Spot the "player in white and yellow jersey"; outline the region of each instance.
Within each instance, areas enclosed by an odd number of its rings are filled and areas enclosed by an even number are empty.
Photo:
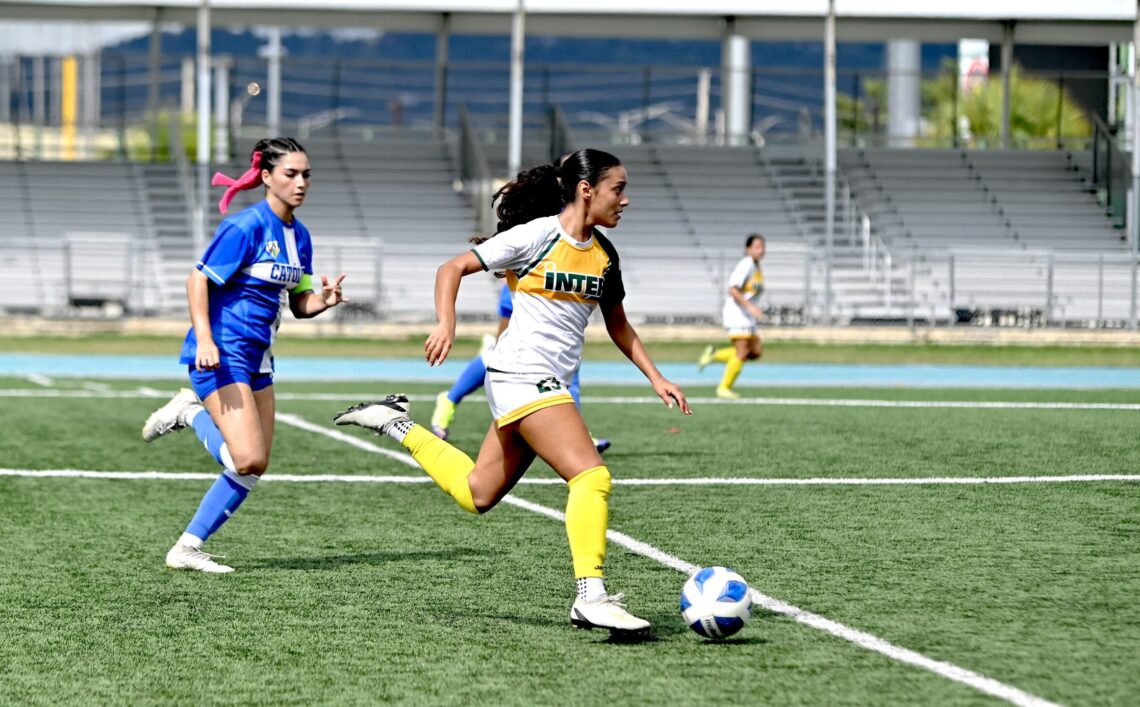
[[[692,414],[681,388],[662,377],[625,314],[620,263],[615,249],[597,227],[615,228],[629,200],[626,195],[627,172],[615,156],[588,148],[568,155],[559,165],[528,169],[497,192],[498,234],[439,267],[434,288],[438,324],[425,343],[426,362],[435,366],[446,359],[455,338],[455,302],[462,277],[484,270],[503,272],[515,292],[513,314],[488,363],[486,389],[494,420],[475,461],[409,418],[407,396],[393,394],[384,401],[357,405],[335,416],[335,423],[360,425],[400,441],[438,485],[470,513],[488,512],[511,490],[537,456],[543,459],[569,484],[565,521],[578,591],[569,618],[575,626],[635,635],[647,632],[650,624],[626,611],[620,594],[607,594],[603,576],[611,478],[567,389],[572,375],[580,364],[587,320],[600,306],[608,332],[619,349],[644,373],[665,405]]]
[[[739,394],[733,391],[732,387],[743,367],[745,361],[759,359],[763,353],[763,346],[758,331],[757,323],[763,316],[759,301],[764,289],[764,278],[760,263],[765,253],[766,243],[763,235],[753,234],[746,237],[745,256],[740,259],[730,275],[726,299],[722,309],[723,326],[727,329],[732,345],[718,349],[709,345],[703,352],[698,362],[700,371],[714,361],[725,363],[725,370],[721,381],[716,390],[717,398],[738,398]]]

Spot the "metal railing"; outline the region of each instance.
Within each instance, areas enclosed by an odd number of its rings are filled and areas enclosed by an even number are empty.
[[[78,117],[65,129],[60,104],[60,57],[26,56],[0,57],[0,154],[21,159],[36,159],[78,149],[81,159],[169,159],[174,136],[166,131],[169,115],[179,116],[179,131],[194,122],[194,56],[167,55],[153,68],[146,52],[107,51],[77,58],[83,82]],[[293,135],[298,129],[366,135],[376,131],[423,130],[433,132],[458,125],[459,106],[467,106],[469,118],[480,130],[499,132],[506,126],[509,62],[451,62],[441,69],[431,60],[408,61],[292,56],[284,58],[281,129]],[[549,108],[561,105],[567,127],[583,134],[605,134],[615,142],[725,143],[723,69],[718,66],[625,65],[611,66],[528,62],[524,78],[524,120],[528,130],[546,130]],[[886,111],[890,78],[884,71],[842,68],[838,72],[840,146],[1001,147],[981,106],[1001,84],[999,75],[972,77],[965,84],[951,65],[909,76],[927,95],[908,134],[891,134]],[[748,138],[757,143],[797,142],[817,141],[823,130],[823,75],[816,68],[754,67],[751,72],[752,117]],[[1047,96],[1033,138],[1019,129],[1011,147],[1044,149],[1087,145],[1093,134],[1072,95],[1096,89],[1109,79],[1108,72],[1068,72],[1015,74],[1015,86],[1033,85]],[[263,131],[268,119],[266,93],[247,94],[246,85],[266,82],[267,62],[259,56],[214,57],[229,64],[229,98],[219,114],[232,130]]]
[[[1140,260],[1127,254],[979,249],[921,250],[893,253],[872,235],[865,247],[837,248],[833,254],[834,319],[840,323],[872,323],[906,325],[1108,328],[1137,328],[1137,288]],[[163,302],[154,248],[137,239],[123,239],[119,251],[107,254],[97,270],[83,269],[91,239],[80,236],[48,243],[9,243],[4,247],[14,279],[1,307],[6,313],[57,316],[184,314],[184,302]],[[428,322],[434,317],[432,282],[438,265],[465,249],[466,243],[430,245],[394,243],[324,234],[315,241],[314,266],[320,272],[347,272],[346,291],[355,304],[335,316],[387,321]],[[620,243],[627,292],[626,309],[635,321],[718,324],[725,295],[724,279],[741,255],[737,248],[707,249],[702,254],[710,269],[646,244]],[[772,324],[795,325],[823,323],[826,257],[820,250],[772,241],[764,261],[766,293],[762,302]],[[457,311],[466,320],[491,321],[499,281],[489,276],[464,283]]]
[[[491,201],[493,192],[493,177],[466,106],[459,106],[459,170],[464,189],[476,212],[476,220],[478,231],[483,234],[489,235],[494,232],[495,217]]]
[[[1099,115],[1093,114],[1094,135],[1092,143],[1092,185],[1095,190],[1099,202],[1105,207],[1106,213],[1117,228],[1126,227],[1127,211],[1127,195],[1129,188],[1129,160],[1117,144],[1117,129],[1106,124]]]

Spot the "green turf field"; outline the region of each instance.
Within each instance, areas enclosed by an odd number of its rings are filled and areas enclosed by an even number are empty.
[[[1032,705],[1032,698],[1073,705],[1133,704],[1140,693],[1140,481],[883,484],[825,482],[1135,474],[1140,467],[1140,396],[1135,391],[745,390],[752,397],[817,400],[819,404],[724,404],[703,400],[687,420],[645,398],[649,387],[589,387],[584,410],[592,431],[615,442],[605,458],[615,477],[610,527],[666,557],[648,557],[612,540],[607,565],[610,590],[626,592],[632,611],[654,622],[652,641],[612,644],[602,633],[573,630],[566,619],[573,589],[562,523],[520,505],[504,504],[482,518],[466,515],[431,484],[364,481],[382,475],[418,480],[423,476],[401,460],[362,449],[337,437],[330,416],[345,405],[390,391],[383,384],[283,383],[278,386],[280,419],[270,475],[209,545],[239,571],[221,577],[163,570],[162,557],[189,519],[209,480],[169,478],[121,480],[0,476],[0,627],[0,704],[93,703],[158,704],[350,704],[363,703],[624,705],[629,704],[991,704],[998,700],[971,684],[896,658],[901,650],[993,680],[1012,702]],[[55,380],[51,389],[22,379],[0,379],[0,467],[11,470],[214,472],[213,463],[190,431],[144,445],[138,438],[140,424],[176,387],[168,382]],[[738,636],[722,643],[705,642],[680,623],[676,600],[686,575],[667,566],[669,558],[694,565],[731,564],[762,594],[894,646],[894,658],[780,613],[760,610]],[[474,452],[490,421],[484,402],[472,399],[461,406],[451,441]],[[831,400],[1075,403],[1074,407],[942,407],[836,406]],[[520,484],[513,498],[558,512],[565,503],[564,485]],[[426,422],[437,386],[416,385],[414,416]],[[273,481],[273,475],[341,475],[363,480]],[[399,453],[399,446],[349,429],[350,438]],[[538,462],[527,479],[554,481],[554,473]],[[712,389],[692,389],[689,396],[707,398]]]

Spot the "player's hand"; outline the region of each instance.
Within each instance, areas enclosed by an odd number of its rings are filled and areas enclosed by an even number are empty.
[[[455,336],[455,330],[454,325],[449,325],[441,322],[434,329],[425,342],[424,348],[426,361],[432,366],[441,365],[447,357],[452,347]]]
[[[762,309],[757,306],[757,305],[749,303],[750,314],[757,320],[763,319],[765,315]]]
[[[219,368],[220,364],[220,353],[215,343],[211,340],[207,341],[199,341],[197,347],[195,361],[195,366],[197,371],[212,370]]]
[[[653,384],[656,394],[661,398],[668,408],[672,409],[676,405],[684,415],[691,415],[692,411],[681,388],[675,384],[663,378]]]
[[[330,308],[340,303],[350,301],[343,294],[341,284],[346,276],[343,272],[336,278],[334,282],[330,283],[327,276],[322,274],[321,277],[322,287],[320,296],[326,307]]]

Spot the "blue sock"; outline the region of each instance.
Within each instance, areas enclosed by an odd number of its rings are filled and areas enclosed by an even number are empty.
[[[226,469],[205,494],[194,516],[186,529],[186,533],[205,541],[220,528],[237,509],[248,495],[258,477],[241,477]]]
[[[486,365],[481,356],[476,356],[466,367],[448,392],[447,397],[454,404],[459,404],[467,395],[483,386],[486,373]]]
[[[190,421],[195,432],[206,448],[219,464],[232,471],[236,471],[222,434],[210,415],[203,409]]]
[[[573,399],[576,407],[581,408],[580,395],[580,390],[579,369],[576,369],[575,371],[569,387],[569,392]]]

